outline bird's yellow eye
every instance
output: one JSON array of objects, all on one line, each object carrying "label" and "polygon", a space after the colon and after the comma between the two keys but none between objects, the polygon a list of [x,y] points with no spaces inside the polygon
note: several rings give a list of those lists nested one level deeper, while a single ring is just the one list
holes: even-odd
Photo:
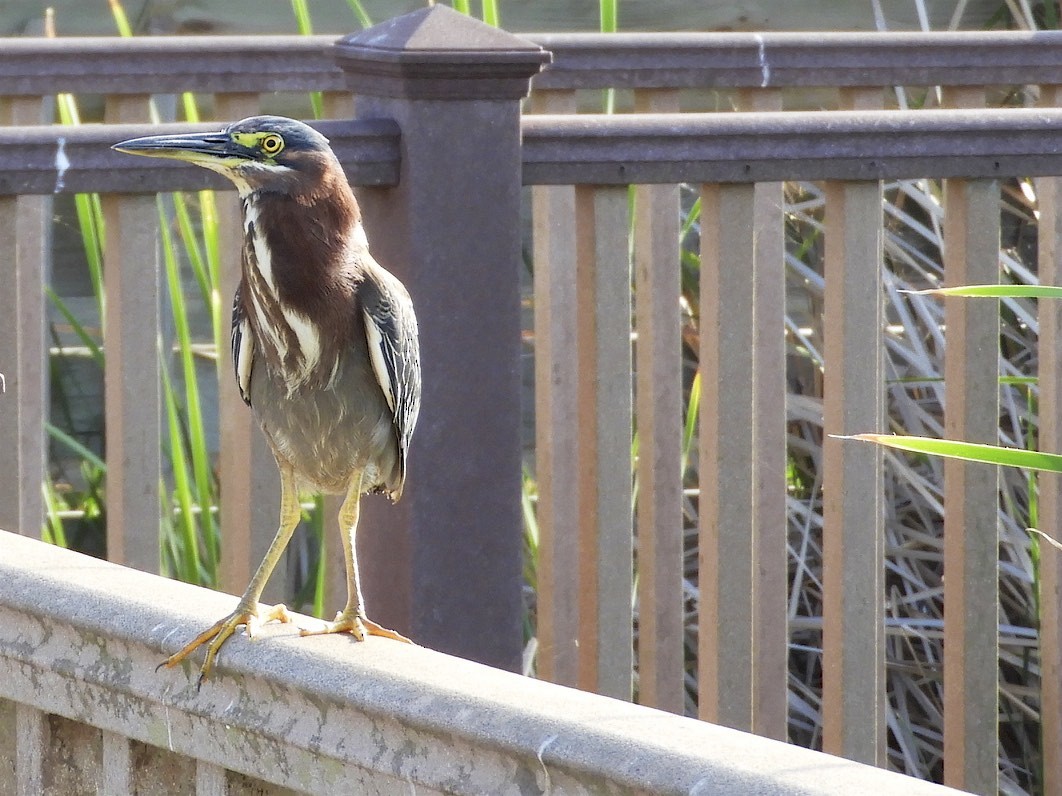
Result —
[{"label": "bird's yellow eye", "polygon": [[281,136],[276,134],[270,134],[263,137],[260,141],[260,149],[267,155],[275,155],[281,151],[284,146],[284,142]]}]

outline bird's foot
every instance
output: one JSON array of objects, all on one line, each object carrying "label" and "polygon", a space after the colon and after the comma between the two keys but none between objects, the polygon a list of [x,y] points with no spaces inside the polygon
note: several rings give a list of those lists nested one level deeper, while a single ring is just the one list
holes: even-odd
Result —
[{"label": "bird's foot", "polygon": [[363,614],[359,612],[340,612],[332,622],[326,622],[322,627],[311,629],[300,629],[300,635],[305,636],[347,632],[353,635],[357,641],[363,641],[367,635],[382,637],[409,644],[413,643],[410,639],[395,631],[383,627],[369,619]]},{"label": "bird's foot", "polygon": [[270,607],[260,611],[257,607],[238,606],[236,610],[216,623],[200,634],[178,651],[159,664],[156,670],[163,667],[171,668],[188,658],[190,654],[202,645],[207,644],[206,656],[196,682],[197,691],[201,686],[204,680],[209,676],[221,647],[235,632],[240,625],[246,626],[248,638],[254,638],[260,624],[274,620],[286,623],[293,621],[283,604]]}]

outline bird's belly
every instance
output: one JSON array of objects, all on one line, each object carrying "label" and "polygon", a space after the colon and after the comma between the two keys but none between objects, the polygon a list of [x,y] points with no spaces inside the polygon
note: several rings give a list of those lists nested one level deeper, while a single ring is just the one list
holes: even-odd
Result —
[{"label": "bird's belly", "polygon": [[389,488],[397,477],[397,450],[390,412],[381,391],[370,373],[361,374],[348,360],[341,365],[331,386],[299,388],[289,395],[283,381],[272,378],[267,367],[255,368],[251,380],[251,404],[264,432],[271,441],[277,456],[293,468],[302,492],[345,493],[354,475],[362,475],[362,492]]}]

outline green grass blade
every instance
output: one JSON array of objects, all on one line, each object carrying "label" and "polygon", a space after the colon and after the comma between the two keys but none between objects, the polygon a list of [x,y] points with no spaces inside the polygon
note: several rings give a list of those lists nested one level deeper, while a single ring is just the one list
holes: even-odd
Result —
[{"label": "green grass blade", "polygon": [[497,0],[482,0],[483,21],[487,24],[496,27],[500,27],[500,17],[497,2]]},{"label": "green grass blade", "polygon": [[90,278],[97,301],[100,318],[104,318],[105,292],[103,288],[103,254],[106,238],[105,234],[106,230],[101,198],[98,193],[79,195],[75,201],[79,225],[83,232],[82,239],[87,241],[85,249]]},{"label": "green grass blade", "polygon": [[694,377],[691,386],[683,433],[681,470],[684,475],[687,469],[690,454],[697,427],[701,392],[701,374],[699,370]]},{"label": "green grass blade", "polygon": [[681,227],[679,241],[684,241],[693,227],[699,220],[701,209],[701,199],[699,195],[692,205],[689,212],[683,220]]},{"label": "green grass blade", "polygon": [[102,368],[104,364],[104,353],[91,334],[86,330],[84,326],[73,314],[63,299],[56,293],[50,285],[46,285],[44,289],[47,296],[54,306],[60,313],[71,327],[73,331],[81,341],[88,349],[94,361]]},{"label": "green grass blade", "polygon": [[1062,287],[1045,285],[1007,284],[989,284],[987,285],[970,285],[912,291],[899,291],[913,295],[930,295],[987,298],[1062,298]]},{"label": "green grass blade", "polygon": [[453,0],[452,7],[457,11],[466,15],[471,15],[469,0]]},{"label": "green grass blade", "polygon": [[1062,472],[1062,455],[1007,447],[914,436],[875,434],[859,434],[849,436],[831,435],[838,439],[865,441],[900,450],[968,461],[1051,472]]},{"label": "green grass blade", "polygon": [[161,526],[160,565],[160,573],[165,577],[180,579],[179,563],[182,558],[174,524],[175,514],[172,501],[166,491],[165,483],[160,488],[162,519]]},{"label": "green grass blade", "polygon": [[302,35],[312,35],[312,22],[307,4],[304,0],[292,0],[292,7],[298,32]]},{"label": "green grass blade", "polygon": [[372,27],[373,23],[372,20],[363,7],[361,0],[347,0],[348,5],[362,27],[367,28]]},{"label": "green grass blade", "polygon": [[[175,568],[182,580],[191,583],[200,583],[200,564],[194,500],[188,476],[188,463],[181,431],[175,391],[166,365],[163,361],[160,368],[163,379],[163,397],[165,405],[170,444],[169,454],[174,478],[174,509],[179,510],[179,519],[171,508],[170,515],[177,526],[173,547],[181,551],[175,561]],[[203,506],[202,514],[208,513],[208,506]],[[183,544],[176,544],[178,538]]]},{"label": "green grass blade", "polygon": [[45,478],[42,488],[46,514],[42,537],[44,541],[66,549],[68,545],[65,533],[61,512],[67,508],[58,493],[51,479]]},{"label": "green grass blade", "polygon": [[[215,494],[211,464],[193,352],[191,331],[180,278],[180,270],[174,251],[173,242],[160,197],[159,201],[160,227],[165,271],[170,294],[175,331],[185,389],[185,410],[188,426],[188,445],[192,463],[196,495],[201,509],[199,523],[203,530],[204,546],[207,556],[207,576],[212,583],[217,573],[217,561],[215,540],[217,529],[210,509],[214,504]],[[174,461],[175,471],[179,468]]]},{"label": "green grass blade", "polygon": [[104,310],[103,269],[103,252],[105,237],[105,228],[101,201],[99,194],[76,194],[74,200],[79,229],[94,294],[97,300],[98,310],[102,319]]},{"label": "green grass blade", "polygon": [[186,121],[197,123],[201,121],[201,117],[198,108],[197,100],[192,92],[183,92],[181,95],[182,108]]},{"label": "green grass blade", "polygon": [[82,460],[99,469],[100,472],[105,473],[107,468],[104,460],[61,429],[46,421],[45,429],[51,438],[68,448]]},{"label": "green grass blade", "polygon": [[[313,34],[313,28],[309,10],[306,0],[292,0],[292,7],[299,35],[308,36]],[[321,92],[315,91],[310,93],[311,104],[315,120],[323,117],[323,97]]]},{"label": "green grass blade", "polygon": [[134,34],[124,9],[119,0],[109,0],[110,10],[120,37],[130,37]]},{"label": "green grass blade", "polygon": [[319,552],[316,569],[314,573],[313,616],[320,618],[325,618],[326,577],[327,569],[327,547],[325,537],[325,506],[323,496],[319,494],[314,497],[314,506],[309,518],[310,529],[318,541],[318,548]]},{"label": "green grass blade", "polygon": [[523,473],[521,496],[521,507],[524,523],[524,566],[523,570],[524,582],[537,591],[537,569],[539,557],[539,527],[537,521],[536,503],[537,497],[537,485],[532,475],[525,466]]},{"label": "green grass blade", "polygon": [[203,297],[211,311],[212,332],[216,351],[221,352],[223,346],[228,344],[228,318],[224,315],[225,303],[220,293],[221,252],[216,197],[214,191],[200,191],[198,195],[200,220],[205,258],[207,280],[209,284],[209,295]]},{"label": "green grass blade", "polygon": [[618,0],[600,0],[600,30],[604,33],[615,33],[618,29]]},{"label": "green grass blade", "polygon": [[[600,33],[615,33],[618,29],[618,0],[600,0],[599,11]],[[615,90],[611,88],[605,90],[604,99],[604,113],[612,115],[615,111]]]},{"label": "green grass blade", "polygon": [[202,299],[207,307],[211,306],[212,302],[213,286],[211,282],[209,270],[185,198],[182,194],[173,194],[176,221],[182,245],[199,288]]}]

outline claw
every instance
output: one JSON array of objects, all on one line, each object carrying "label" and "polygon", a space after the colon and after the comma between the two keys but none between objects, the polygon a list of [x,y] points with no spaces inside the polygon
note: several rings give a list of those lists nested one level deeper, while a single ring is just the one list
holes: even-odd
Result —
[{"label": "claw", "polygon": [[341,611],[336,617],[334,621],[325,623],[323,627],[311,629],[300,629],[300,636],[319,635],[346,632],[351,633],[357,641],[363,641],[367,635],[388,638],[402,643],[413,644],[411,640],[398,632],[383,627],[361,614],[344,615]]},{"label": "claw", "polygon": [[171,668],[181,662],[202,645],[207,644],[206,656],[196,681],[196,688],[199,689],[212,670],[219,651],[223,645],[235,632],[241,624],[246,627],[248,637],[253,639],[262,623],[275,620],[285,623],[292,622],[291,618],[284,605],[275,605],[261,612],[256,608],[240,607],[201,633],[178,651],[156,666],[156,671],[164,667]]}]

